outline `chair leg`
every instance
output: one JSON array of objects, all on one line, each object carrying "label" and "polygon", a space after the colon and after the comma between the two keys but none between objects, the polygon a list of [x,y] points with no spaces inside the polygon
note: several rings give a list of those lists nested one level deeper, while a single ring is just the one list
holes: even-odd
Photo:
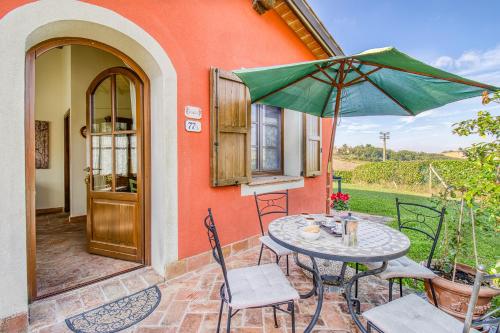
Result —
[{"label": "chair leg", "polygon": [[[437,308],[439,308],[438,301],[437,303],[437,298],[436,296],[434,287],[431,279],[429,279],[429,283],[434,304]],[[500,325],[499,326],[500,328]]]},{"label": "chair leg", "polygon": [[220,327],[222,315],[224,302],[222,299],[221,302],[219,313],[217,327],[217,331],[215,332],[219,333],[220,331]]},{"label": "chair leg", "polygon": [[281,257],[276,254],[276,264],[280,265],[279,264],[280,258]]},{"label": "chair leg", "polygon": [[260,265],[263,252],[264,246],[264,244],[261,244],[261,247],[258,261],[258,265]]},{"label": "chair leg", "polygon": [[277,321],[277,317],[276,308],[277,307],[273,306],[273,312],[274,322],[275,328],[278,328],[279,326]]},{"label": "chair leg", "polygon": [[295,333],[295,316],[294,303],[292,300],[291,305],[291,313],[292,329],[292,333]]},{"label": "chair leg", "polygon": [[403,296],[403,279],[401,278],[399,278],[399,284],[400,298],[404,297]]},{"label": "chair leg", "polygon": [[389,302],[392,301],[392,296],[393,284],[393,280],[391,279],[389,279]]},{"label": "chair leg", "polygon": [[372,327],[370,322],[368,320],[367,325],[367,333],[371,333],[372,331],[371,327],[372,329]]},{"label": "chair leg", "polygon": [[228,310],[227,326],[226,331],[228,333],[230,333],[231,324],[232,310],[232,309],[229,305]]},{"label": "chair leg", "polygon": [[286,275],[289,276],[289,255],[287,255],[286,258]]}]

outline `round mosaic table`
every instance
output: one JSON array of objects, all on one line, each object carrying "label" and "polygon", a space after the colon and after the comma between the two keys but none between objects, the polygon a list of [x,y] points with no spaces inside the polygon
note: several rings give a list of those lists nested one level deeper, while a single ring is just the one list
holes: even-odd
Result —
[{"label": "round mosaic table", "polygon": [[[280,218],[271,222],[268,229],[269,236],[276,242],[286,248],[310,257],[312,264],[310,270],[313,275],[313,290],[306,297],[318,294],[318,304],[314,315],[305,332],[311,332],[320,315],[323,299],[323,280],[326,276],[321,276],[315,258],[351,263],[381,262],[381,266],[377,269],[364,271],[355,275],[344,284],[342,275],[341,280],[345,287],[344,292],[348,307],[353,319],[362,332],[366,331],[353,308],[353,303],[359,305],[359,301],[351,299],[351,290],[353,285],[359,278],[380,273],[386,269],[388,261],[404,256],[408,251],[410,244],[408,237],[399,231],[378,223],[358,219],[358,243],[354,246],[344,245],[341,238],[330,234],[326,230],[320,229],[320,237],[315,240],[307,240],[300,236],[300,229],[308,225],[304,215],[292,215]],[[314,217],[318,222],[325,218],[323,214],[312,214],[308,217]],[[297,260],[299,267],[304,268]]]}]

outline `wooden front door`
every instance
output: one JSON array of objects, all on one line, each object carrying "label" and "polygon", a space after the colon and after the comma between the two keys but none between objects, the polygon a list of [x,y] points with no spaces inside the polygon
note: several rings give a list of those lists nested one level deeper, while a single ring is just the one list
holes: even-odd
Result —
[{"label": "wooden front door", "polygon": [[104,71],[95,78],[87,92],[87,143],[89,160],[88,175],[86,180],[88,185],[87,198],[87,239],[89,252],[109,257],[143,263],[144,259],[143,168],[143,143],[142,132],[143,84],[134,72],[127,68],[115,67]]}]

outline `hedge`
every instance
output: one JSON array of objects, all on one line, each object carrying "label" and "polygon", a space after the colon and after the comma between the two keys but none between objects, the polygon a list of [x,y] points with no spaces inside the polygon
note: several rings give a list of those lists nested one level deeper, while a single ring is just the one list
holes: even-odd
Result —
[{"label": "hedge", "polygon": [[426,161],[398,161],[372,162],[361,165],[350,171],[335,171],[335,176],[342,176],[344,182],[364,184],[388,184],[386,183],[401,185],[423,185],[428,182],[429,174],[429,165],[432,164],[437,173],[441,176],[448,185],[458,185],[465,175],[476,171],[470,162],[462,160],[428,160]]}]

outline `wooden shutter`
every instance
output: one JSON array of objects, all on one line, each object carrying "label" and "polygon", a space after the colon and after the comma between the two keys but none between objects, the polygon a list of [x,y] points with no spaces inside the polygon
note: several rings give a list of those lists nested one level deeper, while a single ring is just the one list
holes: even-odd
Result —
[{"label": "wooden shutter", "polygon": [[322,157],[322,145],[321,118],[308,114],[303,114],[304,152],[304,177],[313,177],[321,175]]},{"label": "wooden shutter", "polygon": [[248,183],[251,179],[250,147],[251,119],[251,101],[248,89],[237,76],[232,73],[216,68],[211,68],[211,101],[210,105],[211,119],[210,137],[211,145],[211,184],[215,187]]}]

